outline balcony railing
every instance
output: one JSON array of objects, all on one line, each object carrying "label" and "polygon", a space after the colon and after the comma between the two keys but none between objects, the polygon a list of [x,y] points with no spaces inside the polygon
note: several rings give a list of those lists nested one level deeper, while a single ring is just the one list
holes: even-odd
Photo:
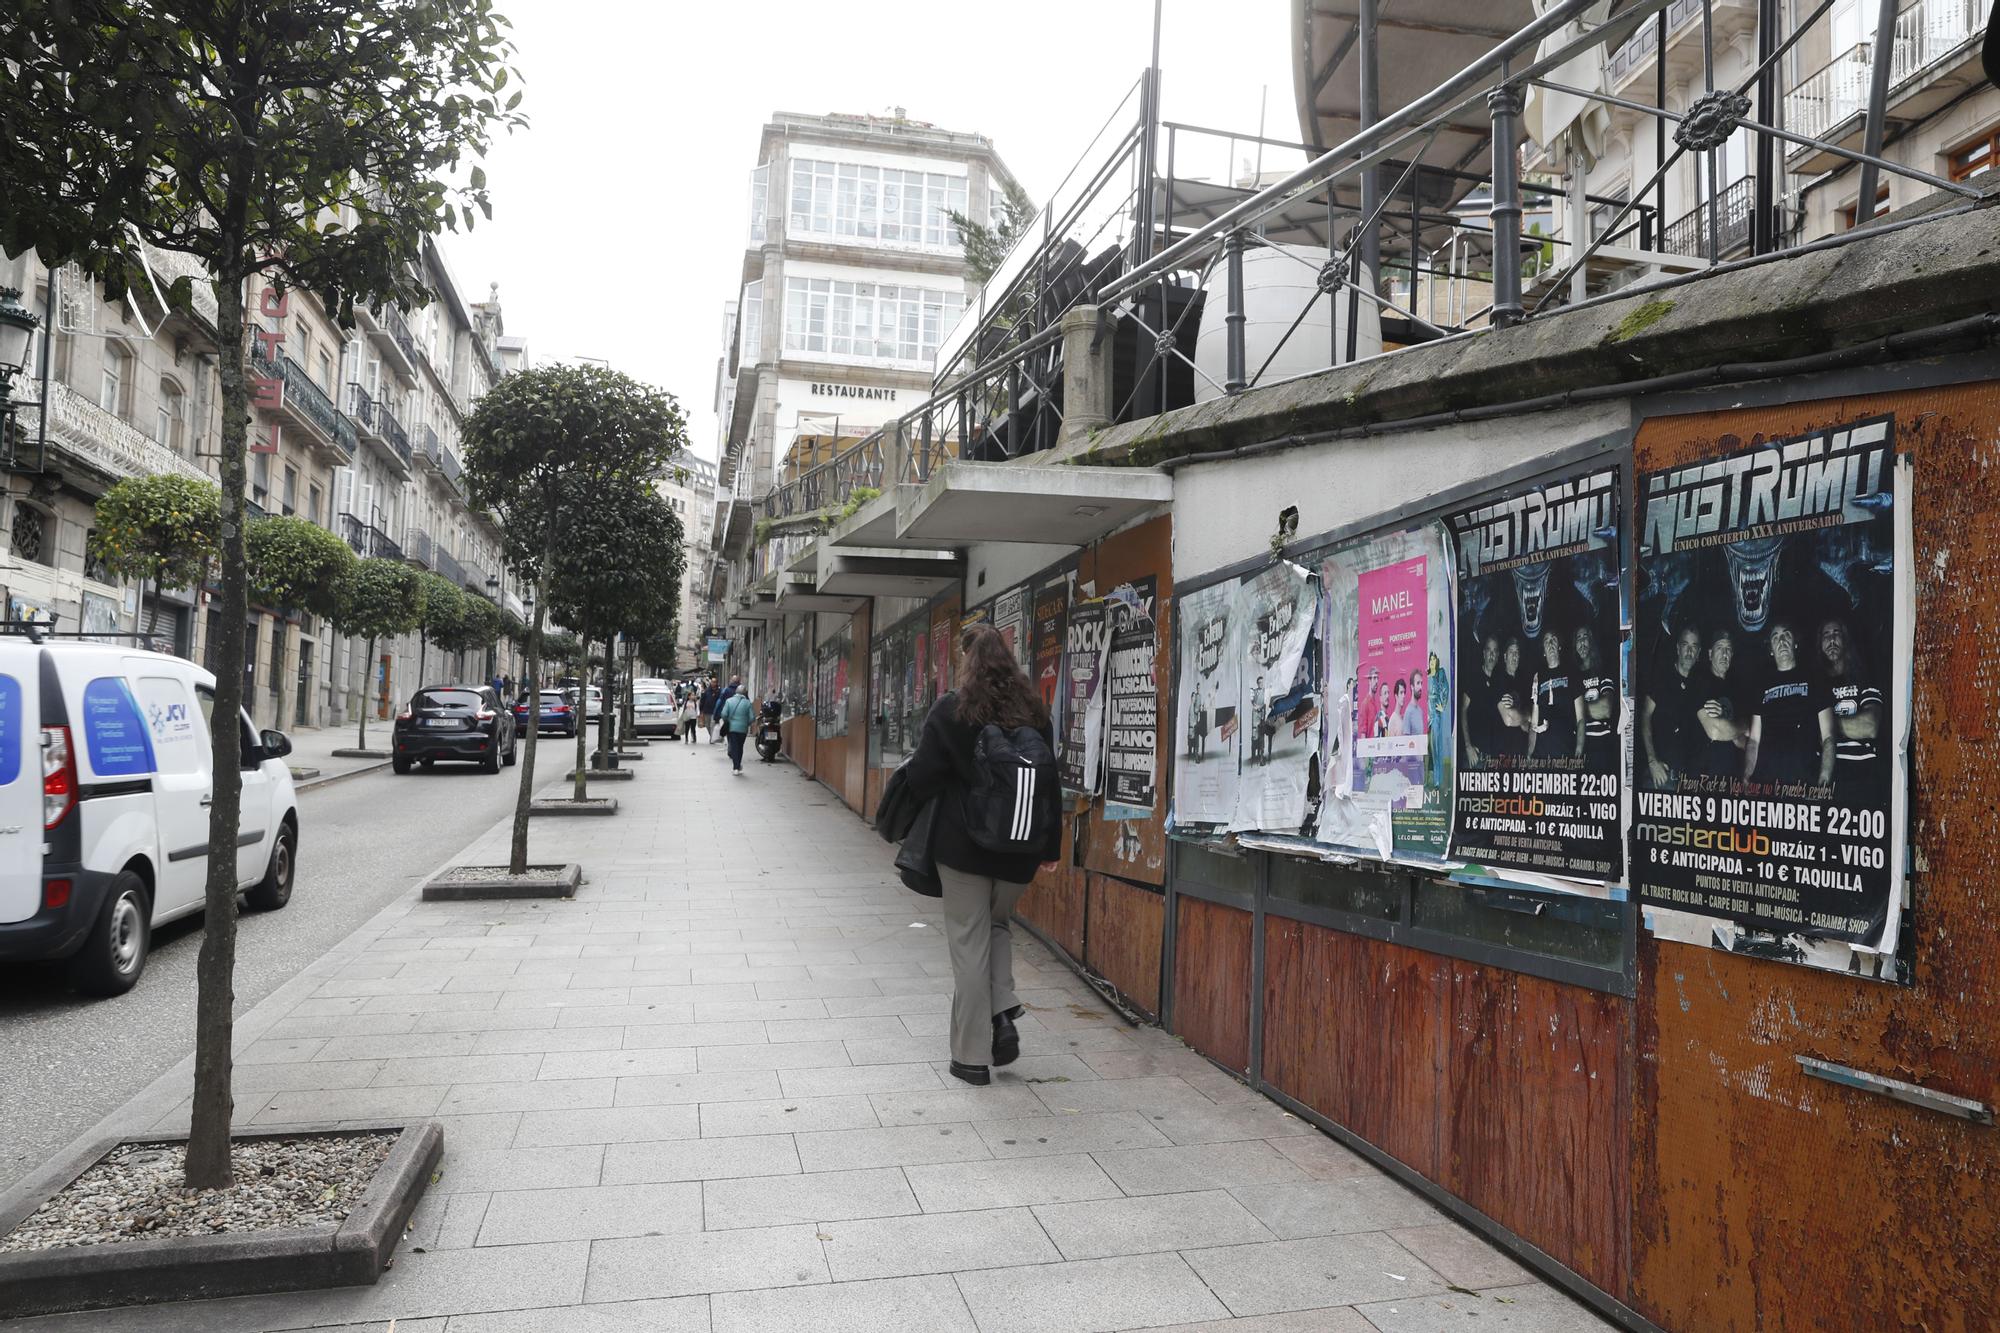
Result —
[{"label": "balcony railing", "polygon": [[413,369],[419,360],[413,335],[403,315],[393,306],[384,306],[381,312],[380,322],[388,331],[392,339]]},{"label": "balcony railing", "polygon": [[495,594],[488,587],[489,572],[478,562],[469,559],[462,562],[462,572],[465,588],[483,596],[491,597]]},{"label": "balcony railing", "polygon": [[[1966,48],[1979,39],[1992,8],[1992,0],[1920,0],[1897,14],[1892,40],[1889,90],[1892,103],[1901,86],[1961,48]],[[1863,113],[1868,105],[1873,61],[1873,39],[1837,53],[1829,63],[1799,83],[1785,98],[1786,128],[1811,138],[1823,138],[1826,132]]]},{"label": "balcony railing", "polygon": [[362,385],[350,381],[345,387],[344,411],[356,425],[358,433],[365,437],[379,438],[378,404]]},{"label": "balcony railing", "polygon": [[[1643,22],[1631,38],[1610,55],[1607,64],[1609,83],[1615,85],[1645,63],[1658,47],[1658,33],[1656,21],[1650,19]],[[1699,18],[1703,8],[1703,0],[1675,0],[1667,9],[1667,25],[1670,40],[1685,25]]]},{"label": "balcony railing", "polygon": [[[113,475],[121,477],[176,474],[212,481],[199,467],[59,381],[51,382],[48,421],[50,442]],[[33,404],[23,404],[16,420],[23,428],[33,419]]]},{"label": "balcony railing", "polygon": [[1670,224],[1664,232],[1662,249],[1668,253],[1697,257],[1723,257],[1749,244],[1755,201],[1756,182],[1754,175],[1745,175],[1727,186],[1716,197],[1713,251],[1710,247],[1711,212],[1708,203],[1704,201]]},{"label": "balcony railing", "polygon": [[406,531],[404,546],[406,558],[425,568],[433,568],[435,547],[433,540],[427,530],[412,524]]},{"label": "balcony railing", "polygon": [[212,277],[198,261],[184,253],[159,249],[148,246],[147,258],[163,290],[180,277],[190,278],[191,305],[194,313],[212,327],[217,323],[219,315]]},{"label": "balcony railing", "polygon": [[258,374],[282,380],[282,405],[286,410],[318,432],[320,439],[344,455],[343,463],[351,463],[359,443],[354,426],[298,362],[289,356],[282,356],[277,365],[253,353],[253,364]]},{"label": "balcony railing", "polygon": [[399,560],[403,558],[403,548],[377,526],[365,522],[357,516],[350,513],[339,514],[341,536],[357,554],[365,558],[386,558]]},{"label": "balcony railing", "polygon": [[437,573],[453,582],[462,586],[465,582],[465,568],[450,554],[440,546],[434,545],[431,553],[433,566]]},{"label": "balcony railing", "polygon": [[390,449],[407,467],[412,462],[412,452],[407,432],[387,406],[383,404],[378,406],[379,433]]}]

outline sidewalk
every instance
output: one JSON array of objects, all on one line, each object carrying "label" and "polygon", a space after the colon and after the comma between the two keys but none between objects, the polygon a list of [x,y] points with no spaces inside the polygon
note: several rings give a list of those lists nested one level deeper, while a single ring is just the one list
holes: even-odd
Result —
[{"label": "sidewalk", "polygon": [[[583,861],[589,880],[574,903],[427,904],[405,896],[244,1019],[237,1113],[249,1125],[436,1115],[447,1127],[443,1166],[378,1287],[81,1314],[4,1325],[12,1333],[243,1333],[306,1329],[409,1333],[952,1333],[1038,1333],[1225,1326],[1251,1333],[1590,1330],[1604,1325],[1389,1178],[1153,1029],[1130,1029],[1033,939],[1017,934],[1024,1056],[983,1090],[963,1087],[945,1073],[950,978],[936,906],[895,883],[887,848],[828,792],[782,764],[730,777],[722,749],[650,746],[613,820],[537,820],[534,859]],[[134,1102],[152,1125],[185,1126],[185,1071]],[[504,858],[504,824],[453,860],[480,864]]]},{"label": "sidewalk", "polygon": [[[317,773],[297,778],[301,785],[322,783],[331,779],[387,766],[387,758],[372,759],[334,756],[335,749],[350,749],[356,746],[358,726],[351,722],[337,727],[288,729],[285,733],[292,743],[293,749],[286,761],[296,772],[314,768]],[[368,749],[381,751],[386,755],[391,745],[394,723],[371,718],[368,727]]]}]

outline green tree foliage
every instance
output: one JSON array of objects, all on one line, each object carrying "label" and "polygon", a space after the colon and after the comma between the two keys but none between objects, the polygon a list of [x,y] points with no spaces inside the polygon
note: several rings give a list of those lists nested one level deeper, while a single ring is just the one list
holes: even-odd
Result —
[{"label": "green tree foliage", "polygon": [[156,588],[194,587],[208,579],[220,547],[220,491],[211,483],[178,473],[123,479],[109,488],[97,502],[88,552],[115,576],[153,582]]},{"label": "green tree foliage", "polygon": [[1003,180],[1003,198],[994,206],[994,225],[980,223],[954,210],[947,210],[947,215],[963,240],[967,268],[977,283],[982,285],[989,281],[1008,255],[1024,229],[1035,215],[1036,209],[1026,192],[1012,180]]},{"label": "green tree foliage", "polygon": [[[675,398],[607,367],[552,365],[512,374],[485,395],[461,431],[470,502],[495,514],[501,522],[507,562],[526,582],[542,584],[571,535],[566,526],[590,508],[580,498],[649,484],[686,445],[685,417]],[[510,869],[525,872],[538,728],[528,729],[510,849]],[[550,598],[537,599],[527,650],[527,678],[538,681],[541,673],[542,629]]]},{"label": "green tree foliage", "polygon": [[419,686],[432,683],[426,673],[427,649],[435,644],[442,652],[452,653],[462,651],[466,644],[469,595],[451,580],[435,573],[424,572],[419,577],[422,588],[421,612],[417,627],[420,638]]},{"label": "green tree foliage", "polygon": [[[349,575],[339,611],[334,618],[335,627],[344,634],[366,638],[366,679],[372,679],[378,641],[415,630],[422,616],[423,590],[418,571],[395,559],[369,558],[356,561]],[[358,748],[366,749],[367,717],[370,701],[365,683],[357,712],[359,719]]]},{"label": "green tree foliage", "polygon": [[245,532],[246,557],[251,598],[262,605],[298,611],[338,621],[357,560],[349,546],[336,535],[304,519],[288,516],[270,516],[250,521]]},{"label": "green tree foliage", "polygon": [[[506,21],[484,0],[9,0],[0,23],[0,250],[11,256],[33,247],[46,264],[78,263],[116,299],[138,280],[144,244],[189,255],[212,276],[221,359],[220,567],[214,642],[217,716],[234,716],[241,702],[248,582],[243,528],[249,405],[245,296],[252,285],[308,290],[344,324],[358,303],[418,304],[429,298],[420,275],[425,239],[490,208],[481,158],[496,130],[520,125]],[[236,886],[232,857],[208,858],[205,929],[198,965],[195,1086],[185,1180],[191,1189],[229,1186]],[[213,727],[209,845],[236,846],[241,801],[239,728]],[[192,278],[177,278],[166,295],[178,307],[190,305]]]},{"label": "green tree foliage", "polygon": [[468,592],[465,596],[465,613],[463,619],[460,651],[482,649],[492,646],[501,639],[503,627],[502,612],[494,603],[479,595]]}]

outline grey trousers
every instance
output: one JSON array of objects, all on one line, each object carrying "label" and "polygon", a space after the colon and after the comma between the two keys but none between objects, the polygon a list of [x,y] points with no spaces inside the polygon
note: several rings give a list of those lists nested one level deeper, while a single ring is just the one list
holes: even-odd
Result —
[{"label": "grey trousers", "polygon": [[1028,886],[969,874],[938,865],[946,934],[954,980],[951,1014],[951,1058],[963,1064],[989,1066],[992,1046],[992,1016],[1018,1004],[1013,975],[1010,922],[1013,910]]}]

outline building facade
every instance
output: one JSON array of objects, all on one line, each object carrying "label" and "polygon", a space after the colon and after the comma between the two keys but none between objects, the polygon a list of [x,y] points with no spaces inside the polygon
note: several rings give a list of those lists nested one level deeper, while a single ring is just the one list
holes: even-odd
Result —
[{"label": "building facade", "polygon": [[675,637],[676,659],[670,669],[680,671],[691,670],[705,661],[706,604],[701,581],[711,559],[711,531],[714,519],[716,464],[683,449],[655,485],[679,517],[682,525],[684,561]]},{"label": "building facade", "polygon": [[[113,303],[74,267],[52,271],[31,253],[0,267],[0,285],[17,286],[42,321],[28,369],[15,379],[16,423],[7,452],[3,519],[11,559],[3,581],[9,619],[56,619],[63,631],[151,636],[158,645],[209,664],[216,614],[209,589],[162,589],[115,580],[86,556],[95,502],[118,479],[170,472],[217,480],[221,419],[215,301],[205,278],[184,256],[152,251],[153,280]],[[465,503],[457,431],[472,403],[503,374],[499,303],[467,307],[436,249],[427,247],[425,278],[437,299],[407,319],[392,309],[358,314],[356,329],[342,330],[313,296],[255,280],[246,292],[251,406],[246,495],[252,515],[298,516],[340,535],[360,556],[387,556],[437,570],[520,617],[523,602],[499,560],[499,532],[492,519]],[[446,662],[411,635],[378,646],[374,663],[363,663],[365,646],[302,612],[253,605],[245,628],[245,706],[258,726],[291,729],[350,724],[361,707],[383,720],[416,683],[421,658],[429,676],[484,680],[496,673],[519,674],[519,655],[508,641]],[[182,275],[195,277],[190,310],[173,311],[160,293]],[[525,347],[516,337],[505,355],[525,365]]]}]

